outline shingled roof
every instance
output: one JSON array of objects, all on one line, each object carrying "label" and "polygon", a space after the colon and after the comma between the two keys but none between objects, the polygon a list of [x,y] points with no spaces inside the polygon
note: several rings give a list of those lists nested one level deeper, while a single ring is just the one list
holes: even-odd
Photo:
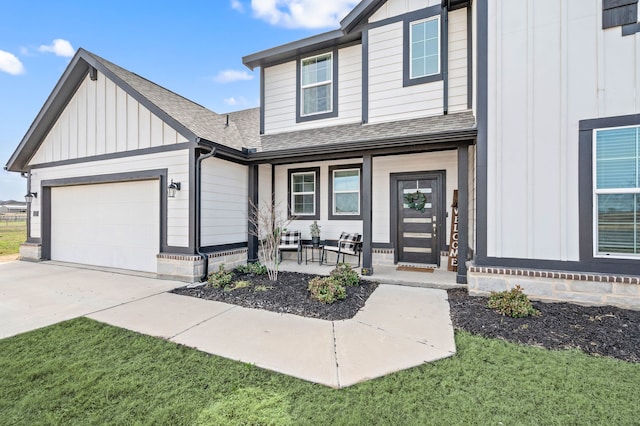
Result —
[{"label": "shingled roof", "polygon": [[262,148],[264,152],[280,151],[303,148],[311,146],[317,147],[347,144],[354,146],[361,145],[365,147],[373,142],[396,139],[401,140],[417,139],[426,140],[444,135],[452,135],[462,132],[467,133],[476,131],[476,121],[472,112],[461,112],[452,114],[418,118],[406,120],[364,125],[358,123],[276,134],[262,136]]},{"label": "shingled roof", "polygon": [[[179,95],[84,49],[79,49],[16,150],[7,163],[6,169],[14,171],[24,171],[29,160],[55,122],[59,114],[92,67],[101,72],[187,139],[195,142],[199,139],[208,141],[240,151],[244,148],[259,148],[259,113],[256,109],[229,114],[229,119]],[[250,136],[255,128],[255,136]]]}]

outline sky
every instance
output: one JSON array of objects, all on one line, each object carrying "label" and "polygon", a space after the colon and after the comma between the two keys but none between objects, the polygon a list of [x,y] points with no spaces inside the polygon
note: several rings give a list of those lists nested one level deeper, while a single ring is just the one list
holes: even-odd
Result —
[{"label": "sky", "polygon": [[266,49],[337,28],[341,19],[357,4],[358,0],[193,0],[189,1],[125,0],[94,1],[64,0],[0,0],[0,169],[0,200],[22,200],[26,191],[26,180],[17,173],[5,172],[3,168],[26,133],[77,49],[81,47],[123,67],[218,113],[225,113],[259,106],[259,69],[252,71],[242,64],[242,57]]}]

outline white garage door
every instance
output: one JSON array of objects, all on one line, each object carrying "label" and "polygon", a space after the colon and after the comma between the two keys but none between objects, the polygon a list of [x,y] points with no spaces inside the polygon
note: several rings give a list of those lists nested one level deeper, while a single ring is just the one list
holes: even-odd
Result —
[{"label": "white garage door", "polygon": [[156,272],[156,256],[160,250],[159,186],[157,180],[58,187],[51,188],[51,259],[62,261],[142,271]]}]

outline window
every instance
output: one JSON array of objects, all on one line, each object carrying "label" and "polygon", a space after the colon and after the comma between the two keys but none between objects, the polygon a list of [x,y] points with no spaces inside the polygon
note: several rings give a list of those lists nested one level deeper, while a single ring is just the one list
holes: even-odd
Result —
[{"label": "window", "polygon": [[331,112],[333,108],[333,54],[330,53],[301,60],[301,116],[305,116]]},{"label": "window", "polygon": [[330,205],[329,207],[330,219],[361,219],[361,165],[356,165],[334,166],[329,168],[330,187]]},{"label": "window", "polygon": [[318,182],[319,168],[301,169],[289,170],[289,217],[296,217],[301,216],[301,219],[319,219],[319,184]]},{"label": "window", "polygon": [[440,19],[437,17],[422,21],[414,22],[410,23],[410,78],[413,79],[440,74]]},{"label": "window", "polygon": [[594,231],[594,256],[640,257],[640,127],[621,127],[599,130],[595,130],[593,153],[594,173],[593,181]]}]

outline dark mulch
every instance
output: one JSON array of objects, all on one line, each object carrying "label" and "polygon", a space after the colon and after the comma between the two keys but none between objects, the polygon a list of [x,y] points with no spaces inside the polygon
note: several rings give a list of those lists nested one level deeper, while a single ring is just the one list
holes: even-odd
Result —
[{"label": "dark mulch", "polygon": [[553,349],[579,349],[589,354],[610,357],[632,362],[640,362],[640,312],[610,307],[588,307],[566,303],[553,303],[533,302],[534,307],[542,312],[540,316],[515,319],[501,315],[487,307],[488,298],[484,297],[469,296],[465,289],[448,290],[452,320],[455,327],[484,337],[497,338],[513,342]]},{"label": "dark mulch", "polygon": [[[287,313],[302,316],[327,320],[342,320],[352,318],[364,305],[367,299],[377,287],[377,283],[361,280],[361,285],[346,287],[347,295],[346,299],[337,301],[331,304],[324,304],[311,298],[307,289],[308,283],[316,275],[290,272],[279,272],[277,282],[270,281],[267,275],[257,275],[234,272],[234,281],[251,281],[252,287],[240,288],[226,291],[218,288],[201,287],[190,289],[184,287],[173,290],[172,293],[233,304],[249,308],[261,309],[281,313]],[[256,286],[265,286],[269,288],[265,291],[256,291]]]}]

